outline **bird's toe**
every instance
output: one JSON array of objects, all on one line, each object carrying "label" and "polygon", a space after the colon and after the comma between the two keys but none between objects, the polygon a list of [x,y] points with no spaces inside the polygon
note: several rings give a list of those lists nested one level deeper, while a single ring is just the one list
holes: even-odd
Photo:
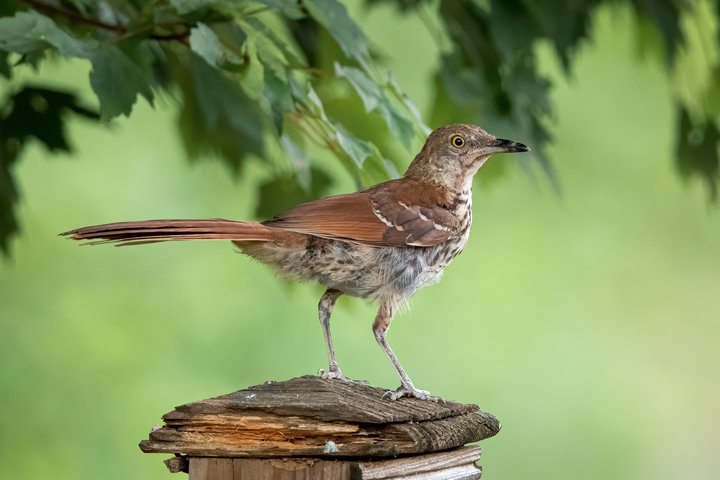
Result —
[{"label": "bird's toe", "polygon": [[339,368],[332,368],[328,371],[321,369],[318,372],[322,379],[329,380],[333,379],[356,384],[366,384],[369,382],[362,380],[354,380],[344,376]]},{"label": "bird's toe", "polygon": [[428,391],[424,390],[417,389],[413,386],[409,386],[401,385],[397,390],[384,392],[383,398],[388,398],[394,401],[400,398],[405,397],[412,397],[417,398],[423,400],[428,400],[436,402],[440,400],[439,397],[435,397],[431,395]]}]

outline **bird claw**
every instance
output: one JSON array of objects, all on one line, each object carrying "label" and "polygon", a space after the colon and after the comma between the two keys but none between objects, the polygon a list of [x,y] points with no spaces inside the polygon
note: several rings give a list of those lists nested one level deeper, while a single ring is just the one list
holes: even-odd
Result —
[{"label": "bird claw", "polygon": [[328,371],[321,369],[318,370],[318,374],[322,377],[321,378],[326,380],[335,379],[350,383],[362,385],[368,384],[368,382],[364,380],[354,380],[344,376],[340,370],[341,369],[337,368],[332,368]]},{"label": "bird claw", "polygon": [[396,390],[386,391],[381,398],[388,398],[393,401],[405,396],[410,397],[414,397],[423,400],[427,400],[435,402],[443,400],[439,397],[432,396],[428,391],[417,389],[413,386],[402,385]]}]

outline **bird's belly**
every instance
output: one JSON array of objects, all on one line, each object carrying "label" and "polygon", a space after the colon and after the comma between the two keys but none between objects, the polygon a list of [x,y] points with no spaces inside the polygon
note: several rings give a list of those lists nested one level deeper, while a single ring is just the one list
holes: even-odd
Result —
[{"label": "bird's belly", "polygon": [[259,248],[245,247],[244,251],[264,263],[271,265],[281,274],[302,281],[315,281],[351,296],[376,300],[392,300],[400,304],[410,298],[418,289],[438,282],[442,276],[443,270],[463,248],[468,238],[464,235],[453,241],[449,241],[434,247],[410,247],[406,248],[384,247],[374,247],[339,241],[319,240],[304,249],[289,249],[264,243]]},{"label": "bird's belly", "polygon": [[337,270],[344,271],[340,266],[335,266],[335,273],[318,280],[322,283],[352,296],[382,300],[392,299],[401,303],[409,299],[421,288],[437,283],[441,279],[444,269],[456,255],[460,253],[465,245],[467,238],[462,238],[455,242],[448,242],[440,246],[427,248],[420,247],[406,248],[374,248],[364,256],[362,264],[350,269],[342,275],[337,274]]}]

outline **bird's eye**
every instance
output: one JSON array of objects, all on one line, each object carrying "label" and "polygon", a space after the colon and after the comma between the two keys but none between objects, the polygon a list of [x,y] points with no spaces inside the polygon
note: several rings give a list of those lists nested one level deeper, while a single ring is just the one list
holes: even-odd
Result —
[{"label": "bird's eye", "polygon": [[459,148],[463,147],[465,143],[464,139],[460,136],[456,135],[452,137],[451,142],[451,143],[454,147]]}]

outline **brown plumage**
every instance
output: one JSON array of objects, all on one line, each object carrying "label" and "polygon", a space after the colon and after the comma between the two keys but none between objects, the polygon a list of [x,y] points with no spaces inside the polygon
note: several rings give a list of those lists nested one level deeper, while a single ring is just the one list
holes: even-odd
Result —
[{"label": "brown plumage", "polygon": [[427,392],[415,388],[387,343],[386,333],[395,312],[406,303],[418,289],[438,281],[444,269],[466,244],[471,226],[471,184],[474,175],[492,153],[529,151],[525,145],[494,137],[477,126],[457,124],[443,127],[433,132],[402,178],[382,183],[360,192],[323,198],[300,205],[263,223],[219,219],[199,220],[157,220],[115,223],[81,228],[60,234],[92,244],[111,243],[130,245],[168,241],[203,239],[230,240],[251,256],[289,277],[301,281],[316,281],[328,287],[319,304],[319,315],[327,346],[330,365],[323,377],[345,380],[336,362],[329,327],[329,319],[336,300],[342,294],[379,301],[379,310],[372,327],[376,338],[401,377],[401,387],[388,394],[393,400],[405,395],[431,399]]}]

